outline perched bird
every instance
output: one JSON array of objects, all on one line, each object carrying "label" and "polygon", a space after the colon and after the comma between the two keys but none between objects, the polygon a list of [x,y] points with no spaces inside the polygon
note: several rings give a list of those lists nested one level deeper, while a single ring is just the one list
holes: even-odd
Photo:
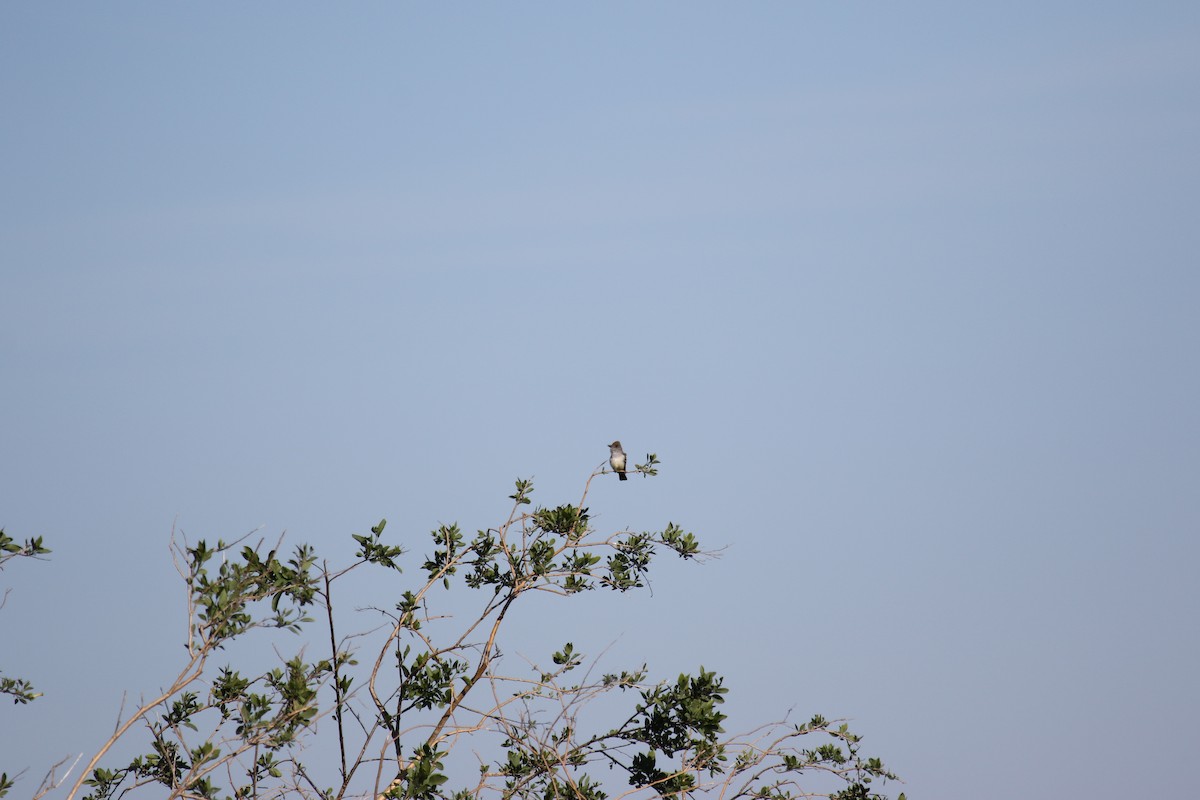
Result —
[{"label": "perched bird", "polygon": [[619,475],[619,480],[623,481],[627,480],[626,469],[626,455],[619,440],[610,444],[610,464],[612,468]]}]

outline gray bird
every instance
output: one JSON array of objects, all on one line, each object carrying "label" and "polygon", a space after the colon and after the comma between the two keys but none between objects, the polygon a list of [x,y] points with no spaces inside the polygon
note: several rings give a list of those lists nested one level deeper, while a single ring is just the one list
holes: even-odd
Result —
[{"label": "gray bird", "polygon": [[619,480],[623,481],[627,480],[626,469],[626,455],[622,448],[621,444],[618,440],[610,444],[610,464],[612,468],[619,475]]}]

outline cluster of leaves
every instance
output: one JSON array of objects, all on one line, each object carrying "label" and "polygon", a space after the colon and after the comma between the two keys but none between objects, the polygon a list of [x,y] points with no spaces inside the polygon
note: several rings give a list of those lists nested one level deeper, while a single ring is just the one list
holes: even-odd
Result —
[{"label": "cluster of leaves", "polygon": [[[52,551],[44,545],[43,537],[33,537],[21,542],[15,540],[0,527],[0,569],[4,568],[5,564],[12,559],[21,557],[34,558],[46,555]],[[0,674],[0,695],[10,696],[14,703],[26,704],[36,699],[42,695],[35,691],[31,682],[22,678],[11,678]],[[0,776],[0,797],[5,789],[6,776]]]},{"label": "cluster of leaves", "polygon": [[[804,725],[769,724],[756,740],[723,739],[725,715],[719,710],[727,692],[720,677],[702,667],[695,675],[681,674],[675,682],[644,686],[645,670],[606,675],[598,684],[559,688],[552,699],[566,711],[548,723],[537,720],[550,716],[531,707],[509,724],[509,738],[503,742],[507,758],[496,767],[505,780],[497,795],[538,800],[561,797],[576,800],[605,800],[611,787],[596,778],[596,769],[622,772],[632,792],[652,791],[662,798],[680,798],[700,794],[756,800],[791,800],[820,796],[843,800],[876,800],[885,797],[872,789],[873,781],[895,779],[879,759],[860,755],[859,740],[844,723],[832,723],[817,715]],[[640,699],[623,724],[600,735],[578,737],[580,726],[576,713],[609,689],[637,689]],[[804,779],[815,774],[825,775],[842,788],[822,794]],[[569,643],[553,660],[569,671],[581,662]],[[811,748],[800,748],[795,742],[815,735],[828,740]],[[453,800],[481,794],[477,790],[439,796]],[[543,674],[542,684],[557,686],[557,674]]]},{"label": "cluster of leaves", "polygon": [[[317,697],[333,668],[329,659],[310,661],[297,654],[283,665],[249,679],[228,665],[219,668],[210,680],[206,668],[208,658],[257,628],[299,632],[312,620],[305,612],[317,599],[322,580],[311,548],[301,545],[286,562],[273,549],[262,555],[259,548],[218,543],[213,547],[203,541],[182,550],[191,608],[188,645],[189,661],[174,683],[159,699],[142,707],[122,728],[122,733],[137,721],[143,721],[150,738],[148,751],[116,769],[96,766],[100,753],[80,781],[91,790],[87,800],[99,800],[119,796],[138,786],[155,785],[171,790],[169,796],[216,799],[229,796],[220,786],[216,777],[239,763],[244,780],[232,786],[232,798],[257,797],[264,779],[281,777],[280,760],[291,761],[286,751],[322,712]],[[192,688],[206,684],[208,690],[200,694]],[[204,736],[188,737],[203,728]]]},{"label": "cluster of leaves", "polygon": [[[39,558],[48,554],[52,551],[44,545],[43,537],[32,537],[19,542],[7,534],[4,529],[0,527],[0,571],[11,560],[17,558]],[[32,683],[25,678],[5,676],[0,672],[0,695],[11,697],[14,704],[26,704],[41,697],[41,693],[36,691]],[[0,798],[4,797],[15,784],[15,780],[4,771],[0,776]],[[0,608],[7,598],[7,592],[0,600]]]},{"label": "cluster of leaves", "polygon": [[[694,536],[671,522],[659,531],[598,533],[582,495],[581,503],[533,507],[533,482],[518,479],[507,520],[468,537],[455,523],[431,531],[429,551],[406,563],[407,549],[385,539],[386,519],[353,539],[357,547],[350,565],[331,571],[308,546],[297,547],[285,561],[276,549],[220,543],[178,547],[180,569],[189,589],[188,659],[175,681],[136,710],[87,766],[67,798],[87,786],[87,800],[117,799],[143,786],[156,796],[218,800],[277,797],[337,799],[368,796],[412,800],[470,800],[488,795],[526,800],[604,800],[614,791],[672,798],[709,792],[734,798],[784,800],[821,794],[799,781],[812,772],[832,776],[840,790],[825,794],[845,800],[881,797],[868,791],[872,780],[893,778],[877,760],[859,756],[855,735],[818,717],[803,726],[770,725],[770,741],[725,738],[723,678],[702,668],[673,682],[648,683],[646,666],[591,678],[583,656],[570,641],[549,656],[549,663],[513,673],[502,671],[501,632],[519,600],[536,592],[566,598],[596,591],[627,592],[645,585],[660,553],[695,561],[706,555]],[[207,662],[218,653],[250,653],[242,643],[273,630],[296,633],[312,630],[312,609],[324,609],[323,656],[307,656],[315,639],[276,667],[257,673]],[[390,608],[361,611],[382,615],[384,622],[339,638],[333,590],[340,580],[360,569],[372,570],[385,587],[394,581],[398,598]],[[109,748],[140,722],[148,738],[143,752],[117,767],[100,766]],[[430,611],[458,581],[475,610],[465,614]],[[335,739],[339,758],[333,765],[312,756],[321,738]],[[627,702],[617,726],[587,723],[597,707],[610,715]],[[479,775],[453,789],[464,778],[467,741]],[[632,471],[656,475],[658,460],[652,454]],[[815,736],[826,741],[806,750],[794,743]]]}]

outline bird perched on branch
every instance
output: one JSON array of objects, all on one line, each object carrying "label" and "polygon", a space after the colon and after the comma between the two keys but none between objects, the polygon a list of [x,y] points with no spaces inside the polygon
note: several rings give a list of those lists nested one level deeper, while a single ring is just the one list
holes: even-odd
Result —
[{"label": "bird perched on branch", "polygon": [[623,481],[627,480],[626,469],[626,455],[619,440],[610,444],[610,464],[612,468],[619,476],[619,480]]}]

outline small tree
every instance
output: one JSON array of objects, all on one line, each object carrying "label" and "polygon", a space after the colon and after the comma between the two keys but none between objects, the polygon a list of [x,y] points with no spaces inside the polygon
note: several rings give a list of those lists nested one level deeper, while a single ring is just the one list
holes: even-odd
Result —
[{"label": "small tree", "polygon": [[[871,782],[894,778],[877,759],[860,756],[859,739],[842,723],[815,717],[802,724],[772,723],[744,737],[724,737],[724,679],[703,668],[672,681],[649,682],[645,666],[593,676],[571,642],[521,671],[503,668],[502,633],[536,592],[566,599],[591,591],[629,592],[645,585],[656,558],[665,552],[693,562],[706,556],[694,536],[671,522],[659,531],[599,533],[591,524],[586,500],[592,480],[608,471],[601,466],[587,479],[580,503],[534,508],[532,481],[518,480],[506,520],[469,538],[454,523],[431,532],[432,552],[416,562],[416,581],[401,573],[407,553],[385,537],[386,520],[355,538],[355,561],[333,570],[306,544],[285,555],[260,543],[172,544],[189,594],[187,659],[175,679],[126,718],[71,785],[66,798],[118,799],[145,787],[154,798],[403,798],[407,800],[466,800],[489,797],[536,800],[703,796],[784,800],[795,797],[876,798]],[[375,625],[342,636],[333,588],[363,568],[394,576],[398,598],[390,608],[355,612],[376,617]],[[221,653],[238,653],[265,629],[316,631],[314,616],[321,619],[323,647],[313,639],[264,672],[214,664]],[[100,766],[113,746],[137,727],[148,737],[142,753],[118,766]],[[448,602],[437,588],[474,597],[472,613],[452,615],[431,606]],[[658,459],[652,454],[631,472],[657,475]],[[611,717],[611,724],[588,723],[592,711]]]}]

